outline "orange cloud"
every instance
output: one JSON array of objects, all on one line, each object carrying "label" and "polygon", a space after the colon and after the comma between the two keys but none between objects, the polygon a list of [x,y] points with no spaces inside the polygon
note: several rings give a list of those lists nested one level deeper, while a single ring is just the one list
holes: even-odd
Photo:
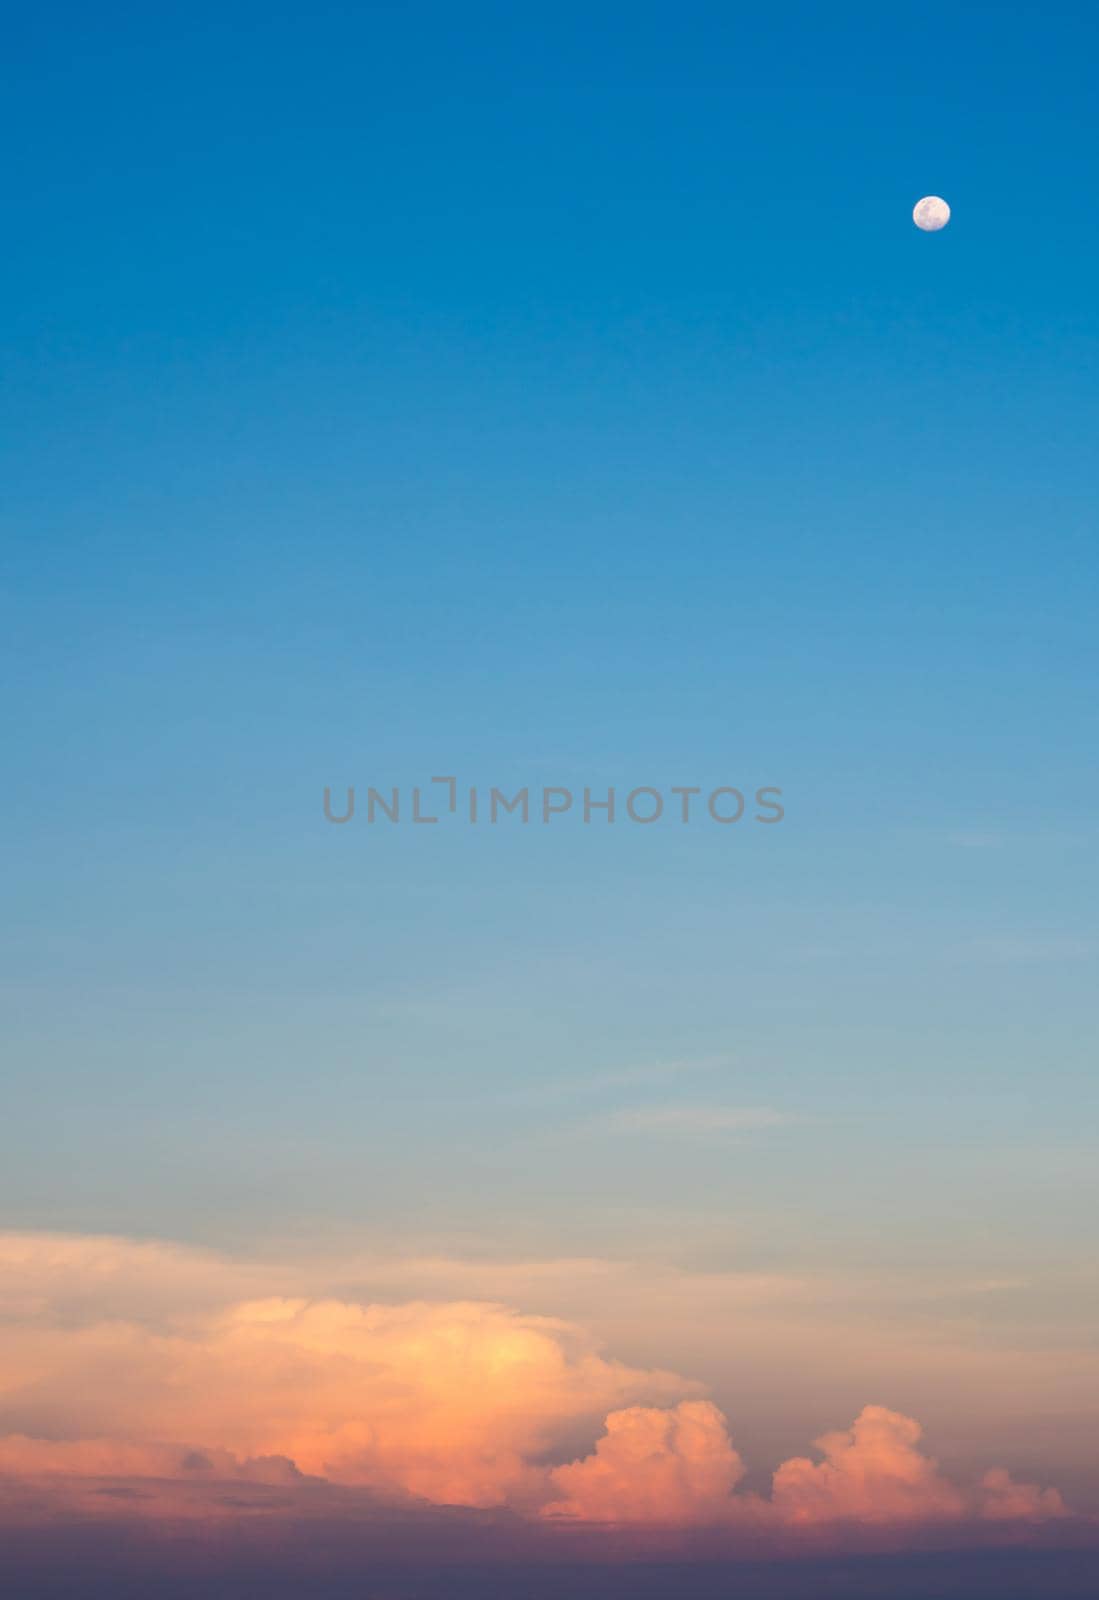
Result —
[{"label": "orange cloud", "polygon": [[[679,1396],[698,1387],[671,1374],[633,1368],[605,1357],[580,1330],[552,1318],[527,1316],[495,1303],[415,1301],[401,1305],[364,1305],[273,1296],[189,1312],[173,1302],[161,1279],[171,1276],[172,1253],[137,1256],[154,1271],[153,1309],[142,1312],[129,1245],[98,1240],[81,1248],[45,1241],[46,1269],[25,1240],[9,1257],[7,1315],[0,1327],[0,1434],[71,1440],[70,1472],[97,1452],[136,1450],[170,1441],[171,1449],[227,1452],[240,1460],[277,1456],[292,1460],[303,1474],[448,1505],[521,1507],[544,1494],[545,1468],[537,1464],[570,1430],[595,1428],[609,1410],[637,1400]],[[97,1317],[88,1279],[114,1303],[107,1318]],[[18,1267],[35,1292],[14,1293]],[[0,1448],[0,1472],[13,1459]]]},{"label": "orange cloud", "polygon": [[546,1516],[619,1523],[673,1523],[677,1525],[719,1523],[727,1518],[732,1508],[732,1492],[745,1473],[744,1465],[730,1443],[723,1414],[710,1402],[684,1402],[672,1409],[634,1407],[614,1412],[607,1419],[605,1436],[599,1440],[594,1455],[551,1471],[551,1482],[559,1496],[543,1509]]},{"label": "orange cloud", "polygon": [[820,1465],[801,1457],[784,1462],[774,1474],[771,1499],[733,1493],[744,1474],[744,1465],[731,1444],[722,1412],[707,1402],[693,1402],[669,1409],[635,1407],[611,1414],[593,1455],[550,1473],[558,1497],[544,1508],[545,1516],[595,1522],[714,1526],[731,1523],[790,1528],[845,1522],[867,1525],[940,1522],[975,1516],[988,1520],[1041,1521],[1067,1514],[1058,1492],[1015,1482],[1003,1468],[988,1472],[975,1494],[966,1493],[939,1473],[936,1463],[917,1448],[923,1430],[915,1420],[879,1406],[866,1406],[849,1430],[826,1435],[816,1442],[825,1458]]},{"label": "orange cloud", "polygon": [[[379,1306],[273,1301],[236,1307],[209,1335],[203,1351],[215,1369],[217,1426],[231,1428],[233,1446],[254,1453],[286,1453],[304,1470],[343,1483],[406,1492],[439,1504],[478,1506],[522,1503],[541,1489],[542,1473],[531,1461],[551,1447],[560,1430],[605,1414],[607,1406],[639,1393],[681,1390],[683,1382],[665,1374],[638,1371],[604,1358],[571,1326],[492,1304],[456,1303]],[[262,1372],[261,1397],[239,1391],[239,1376],[244,1369]]]},{"label": "orange cloud", "polygon": [[[866,1407],[850,1429],[818,1440],[823,1461],[795,1458],[777,1468],[770,1499],[740,1491],[744,1468],[720,1411],[685,1377],[613,1361],[575,1325],[488,1301],[456,1300],[376,1304],[286,1295],[273,1272],[167,1247],[115,1241],[25,1238],[0,1240],[0,1500],[11,1508],[21,1485],[83,1509],[116,1512],[133,1484],[138,1507],[196,1505],[195,1487],[251,1484],[293,1494],[333,1490],[442,1506],[502,1508],[543,1523],[794,1529],[829,1524],[932,1523],[961,1518],[1026,1524],[1066,1514],[1058,1493],[990,1471],[974,1491],[957,1488],[919,1448],[921,1429],[912,1419],[877,1406]],[[236,1489],[214,1498],[227,1515],[247,1501]],[[591,1453],[575,1459],[577,1438],[593,1439],[604,1428]]]}]

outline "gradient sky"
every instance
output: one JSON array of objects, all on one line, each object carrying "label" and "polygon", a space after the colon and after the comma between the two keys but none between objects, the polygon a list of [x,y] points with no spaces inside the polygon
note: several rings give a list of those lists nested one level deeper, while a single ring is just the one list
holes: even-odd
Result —
[{"label": "gradient sky", "polygon": [[[768,1467],[873,1402],[917,1412],[960,1466],[998,1460],[1092,1495],[1095,1415],[1096,551],[1096,15],[1084,5],[687,6],[53,5],[9,15],[2,82],[5,243],[0,256],[0,595],[7,666],[0,1221],[15,1231],[169,1240],[346,1286],[481,1296],[582,1321],[626,1361],[690,1374],[730,1413],[736,1445]],[[629,825],[330,827],[322,789],[410,787],[441,772],[478,787],[780,786],[782,826]],[[915,231],[910,208],[929,192],[954,208],[942,235]]]}]

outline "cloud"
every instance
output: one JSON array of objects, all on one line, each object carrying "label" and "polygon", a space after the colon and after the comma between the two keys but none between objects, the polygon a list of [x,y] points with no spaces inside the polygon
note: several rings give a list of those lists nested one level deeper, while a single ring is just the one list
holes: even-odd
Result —
[{"label": "cloud", "polygon": [[[217,1424],[231,1430],[231,1444],[250,1453],[286,1453],[304,1470],[338,1482],[412,1494],[435,1503],[474,1506],[521,1504],[540,1487],[542,1474],[531,1462],[553,1444],[556,1434],[598,1416],[625,1396],[681,1390],[682,1380],[607,1360],[567,1323],[527,1316],[500,1305],[455,1302],[371,1306],[278,1300],[237,1306],[208,1334],[202,1351],[217,1393]],[[261,1395],[252,1397],[238,1387],[243,1372],[262,1373]]]},{"label": "cloud", "polygon": [[1036,1484],[1015,1482],[1007,1471],[1001,1468],[994,1468],[985,1473],[980,1483],[978,1495],[978,1513],[984,1519],[990,1521],[1011,1521],[1040,1522],[1064,1517],[1068,1514],[1062,1497],[1056,1489],[1042,1488]]},{"label": "cloud", "polygon": [[620,1110],[610,1114],[600,1125],[612,1131],[689,1135],[706,1135],[716,1133],[737,1133],[779,1126],[790,1120],[785,1114],[769,1107],[737,1108],[706,1105],[659,1105]]},{"label": "cloud", "polygon": [[524,1084],[509,1093],[508,1099],[525,1103],[541,1103],[604,1094],[615,1089],[634,1088],[642,1085],[663,1084],[691,1075],[714,1072],[732,1065],[728,1057],[717,1055],[692,1059],[669,1060],[593,1071],[581,1077],[558,1075],[551,1080]]},{"label": "cloud", "polygon": [[724,1415],[709,1402],[687,1402],[670,1409],[632,1407],[612,1414],[592,1456],[553,1470],[551,1479],[559,1496],[542,1509],[545,1516],[616,1524],[749,1525],[788,1529],[849,1522],[861,1525],[933,1524],[974,1517],[1006,1521],[1045,1521],[1067,1514],[1058,1492],[1015,1482],[1003,1468],[988,1471],[975,1492],[968,1493],[941,1475],[935,1461],[918,1448],[923,1431],[915,1420],[880,1406],[866,1406],[849,1430],[829,1434],[816,1441],[824,1462],[794,1457],[775,1470],[770,1499],[734,1493],[746,1470],[730,1440]]},{"label": "cloud", "polygon": [[744,1465],[730,1443],[723,1414],[711,1402],[683,1402],[671,1409],[633,1407],[611,1413],[593,1456],[552,1470],[551,1479],[558,1497],[543,1508],[546,1516],[598,1522],[689,1525],[717,1523],[727,1519],[732,1509],[731,1493],[744,1474]]},{"label": "cloud", "polygon": [[0,1472],[9,1476],[39,1477],[50,1473],[70,1477],[124,1478],[151,1478],[200,1477],[270,1479],[272,1462],[276,1464],[276,1475],[280,1481],[301,1476],[284,1457],[241,1462],[225,1450],[203,1451],[156,1443],[144,1443],[107,1439],[53,1440],[11,1434],[0,1438]]},{"label": "cloud", "polygon": [[1058,1494],[992,1469],[972,1491],[955,1486],[920,1448],[921,1427],[902,1414],[868,1405],[849,1430],[819,1439],[820,1462],[795,1457],[777,1468],[770,1498],[742,1492],[744,1469],[721,1412],[685,1376],[614,1360],[576,1324],[491,1300],[418,1298],[392,1303],[287,1294],[279,1271],[170,1247],[117,1240],[11,1236],[0,1240],[0,1518],[27,1517],[29,1505],[98,1515],[230,1515],[336,1495],[341,1512],[364,1503],[506,1512],[532,1525],[796,1529],[847,1523],[868,1526],[971,1519],[986,1524],[1029,1524],[1065,1514]]},{"label": "cloud", "polygon": [[[9,1300],[0,1328],[0,1435],[93,1442],[101,1453],[167,1441],[180,1450],[224,1451],[239,1459],[285,1456],[307,1475],[442,1504],[474,1506],[523,1505],[545,1481],[538,1459],[569,1431],[596,1427],[609,1410],[638,1399],[677,1397],[698,1387],[675,1375],[632,1367],[605,1357],[582,1331],[558,1319],[525,1315],[497,1303],[453,1301],[365,1305],[281,1295],[210,1305],[229,1285],[220,1263],[198,1293],[199,1263],[181,1261],[185,1283],[201,1304],[195,1313],[166,1293],[160,1274],[175,1257],[108,1241],[42,1241],[42,1259],[26,1241],[9,1251]],[[152,1269],[151,1306],[140,1315],[131,1274],[136,1263]],[[111,1310],[98,1316],[88,1282],[102,1282]],[[36,1457],[21,1443],[21,1458],[32,1468]],[[69,1471],[90,1456],[73,1451]]]},{"label": "cloud", "polygon": [[844,1520],[874,1523],[950,1519],[964,1515],[967,1503],[961,1492],[939,1474],[936,1463],[917,1448],[923,1431],[915,1420],[877,1405],[866,1406],[849,1430],[825,1435],[816,1442],[825,1459],[820,1465],[802,1457],[786,1461],[774,1474],[773,1502],[785,1520],[797,1524]]}]

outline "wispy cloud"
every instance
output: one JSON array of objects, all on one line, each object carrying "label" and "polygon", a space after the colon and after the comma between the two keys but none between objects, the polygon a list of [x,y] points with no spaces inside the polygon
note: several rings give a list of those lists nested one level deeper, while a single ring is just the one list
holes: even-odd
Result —
[{"label": "wispy cloud", "polygon": [[595,1097],[621,1089],[640,1088],[649,1085],[670,1084],[690,1076],[714,1072],[733,1065],[728,1057],[712,1056],[632,1064],[596,1070],[582,1076],[555,1076],[553,1081],[523,1087],[508,1098],[526,1103],[568,1100],[572,1098]]},{"label": "wispy cloud", "polygon": [[779,1126],[792,1121],[789,1115],[769,1107],[735,1107],[667,1104],[643,1106],[617,1110],[601,1120],[599,1126],[611,1132],[694,1136],[718,1134],[736,1134]]}]

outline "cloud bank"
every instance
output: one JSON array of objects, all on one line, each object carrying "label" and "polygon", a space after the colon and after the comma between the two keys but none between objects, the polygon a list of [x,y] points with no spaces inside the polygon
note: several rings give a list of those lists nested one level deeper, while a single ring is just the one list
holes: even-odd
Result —
[{"label": "cloud bank", "polygon": [[10,1522],[73,1512],[118,1516],[237,1516],[264,1506],[301,1506],[327,1494],[329,1509],[362,1503],[503,1513],[536,1527],[719,1528],[784,1533],[823,1527],[927,1526],[966,1522],[1021,1528],[1067,1515],[1057,1490],[1017,1481],[995,1464],[972,1485],[953,1483],[924,1450],[918,1422],[879,1405],[866,1405],[849,1429],[816,1440],[818,1459],[795,1457],[777,1466],[768,1493],[744,1491],[745,1470],[722,1413],[684,1376],[614,1361],[573,1324],[488,1301],[447,1299],[376,1304],[268,1293],[267,1271],[169,1247],[113,1240],[0,1235],[0,1517]]}]

